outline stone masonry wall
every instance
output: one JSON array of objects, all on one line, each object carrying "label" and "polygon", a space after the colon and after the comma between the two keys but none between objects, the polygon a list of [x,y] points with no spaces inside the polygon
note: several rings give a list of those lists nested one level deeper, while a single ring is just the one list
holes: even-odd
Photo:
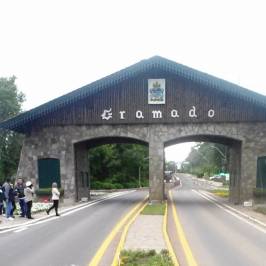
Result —
[{"label": "stone masonry wall", "polygon": [[256,184],[257,157],[266,155],[266,123],[227,123],[205,124],[194,123],[192,124],[164,124],[142,125],[123,125],[75,126],[53,127],[44,128],[38,131],[33,131],[31,135],[26,137],[21,154],[21,157],[18,170],[18,176],[28,179],[35,179],[38,187],[38,178],[37,159],[49,157],[60,159],[61,181],[62,186],[65,190],[65,198],[75,199],[75,161],[74,144],[90,139],[104,137],[126,137],[144,141],[149,143],[149,147],[150,167],[149,171],[150,177],[150,196],[152,200],[163,200],[163,187],[164,143],[186,136],[195,136],[200,135],[221,136],[231,138],[241,141],[242,145],[241,149],[242,153],[237,155],[240,159],[241,164],[240,190],[239,196],[241,201],[248,199],[252,197],[252,191]]}]

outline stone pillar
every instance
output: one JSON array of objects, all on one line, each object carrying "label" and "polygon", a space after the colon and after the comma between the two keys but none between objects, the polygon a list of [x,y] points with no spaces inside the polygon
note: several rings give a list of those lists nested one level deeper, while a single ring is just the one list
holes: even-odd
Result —
[{"label": "stone pillar", "polygon": [[25,180],[23,181],[31,180],[33,183],[38,184],[37,165],[37,157],[34,151],[35,146],[34,146],[28,138],[25,138],[22,148],[20,156],[20,159],[17,172],[17,177],[22,178]]},{"label": "stone pillar", "polygon": [[149,143],[149,200],[152,202],[160,202],[164,200],[164,144],[158,140],[153,138],[152,137]]},{"label": "stone pillar", "polygon": [[88,153],[88,149],[84,144],[80,143],[75,145],[75,171],[76,191],[76,200],[81,200],[81,198],[90,198],[89,187],[89,164]]},{"label": "stone pillar", "polygon": [[229,166],[230,180],[230,184],[229,191],[230,189],[229,200],[230,202],[236,204],[240,204],[240,189],[241,169],[241,144],[239,143],[235,143],[230,147],[229,154]]},{"label": "stone pillar", "polygon": [[256,186],[257,164],[258,152],[260,149],[259,144],[252,140],[250,142],[246,140],[246,141],[242,146],[241,167],[241,173],[240,194],[241,202],[246,201],[253,199],[253,190]]}]

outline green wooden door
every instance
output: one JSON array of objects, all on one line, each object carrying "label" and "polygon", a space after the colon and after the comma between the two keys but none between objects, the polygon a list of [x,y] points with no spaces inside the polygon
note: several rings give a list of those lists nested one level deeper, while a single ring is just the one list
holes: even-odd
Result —
[{"label": "green wooden door", "polygon": [[259,188],[266,188],[266,156],[262,157],[259,157],[257,163],[257,178],[256,187]]},{"label": "green wooden door", "polygon": [[49,188],[51,187],[53,182],[56,182],[59,188],[60,186],[61,188],[60,168],[60,161],[57,159],[50,158],[46,158],[44,159],[39,159],[38,162],[38,170],[39,184],[39,188]]}]

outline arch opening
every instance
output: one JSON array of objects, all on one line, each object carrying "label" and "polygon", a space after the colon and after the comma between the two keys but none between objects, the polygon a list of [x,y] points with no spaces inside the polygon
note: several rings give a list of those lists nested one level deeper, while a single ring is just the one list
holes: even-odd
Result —
[{"label": "arch opening", "polygon": [[[194,177],[194,179],[202,181],[196,184],[205,184],[205,188],[208,188],[209,190],[220,189],[228,190],[229,200],[237,204],[240,203],[240,190],[241,168],[241,141],[239,140],[223,136],[209,135],[192,135],[169,140],[164,143],[165,153],[165,162],[164,173],[166,177],[171,172],[171,176],[172,182],[177,182],[188,174],[188,178]],[[170,182],[166,178],[165,182]]]},{"label": "arch opening", "polygon": [[90,189],[115,189],[132,188],[148,186],[149,179],[148,178],[148,143],[144,141],[137,139],[125,137],[115,137],[100,137],[82,141],[74,144],[75,158],[75,171],[76,193],[76,199],[79,200],[83,197],[90,197]]}]

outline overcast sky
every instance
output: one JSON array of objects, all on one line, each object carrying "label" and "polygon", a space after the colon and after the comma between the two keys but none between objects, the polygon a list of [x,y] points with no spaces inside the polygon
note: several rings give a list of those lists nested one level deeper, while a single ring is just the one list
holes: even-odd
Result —
[{"label": "overcast sky", "polygon": [[229,0],[216,1],[198,0],[171,1],[141,0],[105,0],[89,1],[47,0],[43,1],[39,0],[8,1],[0,0],[0,77],[17,76],[17,87],[26,94],[25,111],[137,62],[155,55],[159,55],[235,83],[266,95],[266,28],[265,1]]}]

